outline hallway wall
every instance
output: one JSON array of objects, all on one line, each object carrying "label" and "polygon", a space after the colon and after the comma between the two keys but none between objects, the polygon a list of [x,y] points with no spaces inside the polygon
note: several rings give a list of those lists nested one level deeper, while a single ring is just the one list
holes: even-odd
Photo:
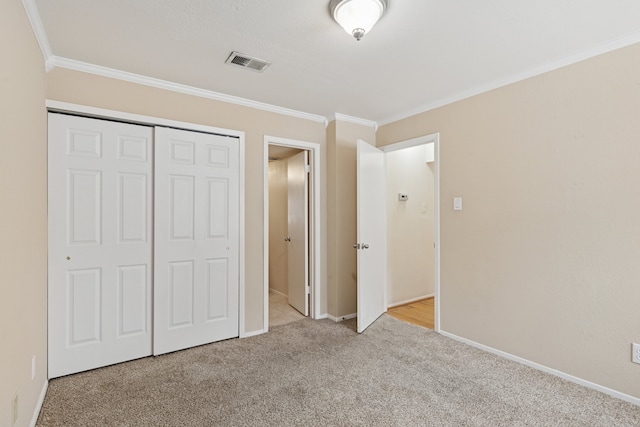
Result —
[{"label": "hallway wall", "polygon": [[274,290],[284,295],[288,295],[288,244],[284,240],[288,232],[288,192],[287,159],[280,159],[282,160],[270,161],[268,165],[269,171],[269,288]]},{"label": "hallway wall", "polygon": [[[386,153],[387,190],[388,256],[388,271],[387,302],[389,306],[433,295],[434,291],[434,184],[433,163],[426,164],[426,145],[421,145]],[[408,194],[408,201],[399,201],[398,193]]]},{"label": "hallway wall", "polygon": [[356,147],[358,139],[362,139],[371,145],[375,145],[376,136],[374,128],[341,120],[330,121],[327,131],[327,175],[328,189],[327,197],[328,223],[327,249],[328,255],[327,273],[328,281],[328,314],[337,318],[354,315],[357,311],[357,256],[353,245],[356,241],[357,233],[356,224],[357,201],[356,192]]}]

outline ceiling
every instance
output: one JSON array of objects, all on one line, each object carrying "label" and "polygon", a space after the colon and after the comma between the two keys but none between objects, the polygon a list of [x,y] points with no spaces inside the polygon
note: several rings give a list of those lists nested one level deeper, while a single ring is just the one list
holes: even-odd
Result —
[{"label": "ceiling", "polygon": [[[333,21],[328,10],[329,0],[54,0],[29,0],[34,1],[54,57],[78,61],[330,118],[337,113],[382,123],[435,107],[610,50],[640,41],[640,2],[633,0],[390,0],[387,12],[371,32],[358,42]],[[273,62],[262,74],[224,63],[232,50]]]},{"label": "ceiling", "polygon": [[269,144],[268,149],[268,153],[269,161],[273,161],[285,159],[297,154],[303,150],[291,147]]}]

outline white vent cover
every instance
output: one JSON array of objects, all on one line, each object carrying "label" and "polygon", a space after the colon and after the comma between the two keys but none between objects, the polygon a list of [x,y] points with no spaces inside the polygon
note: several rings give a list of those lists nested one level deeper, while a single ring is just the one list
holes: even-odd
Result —
[{"label": "white vent cover", "polygon": [[233,51],[225,62],[225,63],[234,65],[249,69],[257,72],[261,72],[265,70],[271,63],[263,60],[240,53]]}]

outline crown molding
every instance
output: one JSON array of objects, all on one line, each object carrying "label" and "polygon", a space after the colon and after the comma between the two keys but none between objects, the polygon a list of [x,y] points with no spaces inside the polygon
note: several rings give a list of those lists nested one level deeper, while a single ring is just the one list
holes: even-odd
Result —
[{"label": "crown molding", "polygon": [[238,97],[168,81],[92,64],[61,57],[53,56],[52,62],[54,66],[120,80],[156,88],[214,100],[243,106],[312,121],[322,123],[326,126],[328,122],[326,117],[309,113],[299,111]]},{"label": "crown molding", "polygon": [[22,0],[23,6],[39,46],[44,59],[45,68],[46,72],[50,71],[54,67],[53,62],[53,54],[36,6],[34,0]]},{"label": "crown molding", "polygon": [[582,52],[546,64],[526,71],[522,73],[517,74],[482,85],[418,107],[395,115],[390,116],[378,122],[379,126],[383,126],[403,119],[423,113],[487,92],[558,69],[616,50],[638,43],[640,43],[640,31],[628,36],[613,40]]},{"label": "crown molding", "polygon": [[331,118],[331,120],[337,120],[356,124],[372,128],[376,132],[378,128],[378,124],[377,122],[352,116],[347,115],[339,113],[335,113]]}]

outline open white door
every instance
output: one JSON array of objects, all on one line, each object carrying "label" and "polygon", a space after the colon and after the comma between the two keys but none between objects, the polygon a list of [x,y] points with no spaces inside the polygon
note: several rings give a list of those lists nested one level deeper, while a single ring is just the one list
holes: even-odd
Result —
[{"label": "open white door", "polygon": [[156,141],[155,157],[154,332],[153,351],[154,355],[239,336],[239,144],[237,138],[158,127],[155,131]]},{"label": "open white door", "polygon": [[385,157],[383,152],[364,141],[358,139],[357,144],[357,242],[355,246],[357,253],[357,327],[358,334],[362,332],[386,311],[386,294],[387,260],[386,253],[387,241],[386,212],[387,208],[386,201]]},{"label": "open white door", "polygon": [[308,241],[308,174],[307,170],[308,158],[308,152],[304,151],[287,159],[288,171],[288,266],[288,298],[289,304],[305,316],[309,316],[308,279],[308,254],[309,250]]},{"label": "open white door", "polygon": [[152,239],[152,175],[152,127],[49,113],[48,211],[49,247],[48,262],[48,375],[52,378],[151,355]]}]

